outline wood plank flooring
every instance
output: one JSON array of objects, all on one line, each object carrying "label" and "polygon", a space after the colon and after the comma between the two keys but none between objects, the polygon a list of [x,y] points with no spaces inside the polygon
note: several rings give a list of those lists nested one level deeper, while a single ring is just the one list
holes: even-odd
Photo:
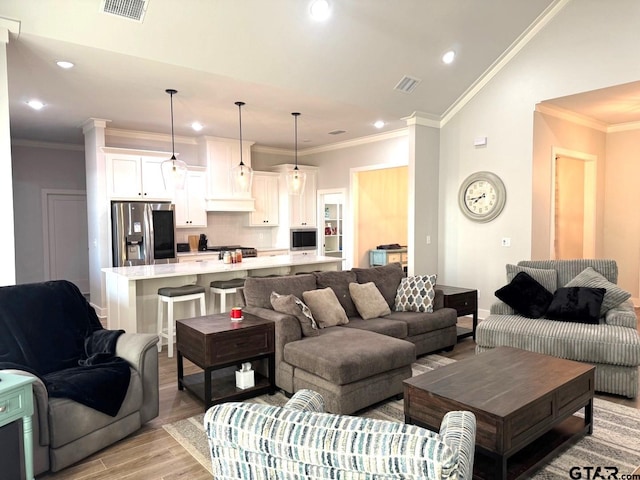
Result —
[{"label": "wood plank flooring", "polygon": [[[56,473],[46,473],[36,477],[40,480],[178,480],[198,480],[211,479],[210,474],[163,429],[162,425],[192,416],[203,411],[202,403],[186,391],[177,391],[176,359],[167,357],[167,351],[164,347],[159,356],[160,398],[159,416],[145,425],[142,429],[123,440],[103,450],[68,468]],[[475,342],[469,337],[460,341],[453,351],[439,354],[458,360],[475,355]],[[629,399],[612,395],[597,394],[596,397],[635,408],[640,408],[640,399]],[[196,373],[199,369],[185,360],[185,374]],[[467,318],[460,318],[460,325],[471,328],[471,320]]]}]

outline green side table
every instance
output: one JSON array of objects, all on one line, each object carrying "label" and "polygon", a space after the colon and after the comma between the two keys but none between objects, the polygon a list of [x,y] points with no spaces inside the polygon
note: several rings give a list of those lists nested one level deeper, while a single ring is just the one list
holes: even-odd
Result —
[{"label": "green side table", "polygon": [[28,480],[33,480],[33,429],[32,425],[33,405],[33,399],[32,384],[36,378],[21,375],[5,373],[0,373],[0,427],[4,426],[21,418],[23,423],[23,442],[25,477]]}]

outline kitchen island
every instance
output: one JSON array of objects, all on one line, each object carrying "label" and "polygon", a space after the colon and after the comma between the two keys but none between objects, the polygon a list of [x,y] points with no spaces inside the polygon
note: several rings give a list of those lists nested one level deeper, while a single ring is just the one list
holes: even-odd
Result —
[{"label": "kitchen island", "polygon": [[[210,281],[254,276],[287,275],[318,270],[341,270],[343,260],[339,258],[313,255],[280,255],[267,257],[247,258],[240,263],[226,264],[219,260],[213,260],[194,262],[107,268],[102,268],[107,302],[107,329],[122,329],[129,333],[156,333],[157,325],[157,290],[162,287],[172,287],[193,284],[201,285],[209,290]],[[175,307],[175,318],[183,318],[193,316],[189,307],[178,303]]]}]

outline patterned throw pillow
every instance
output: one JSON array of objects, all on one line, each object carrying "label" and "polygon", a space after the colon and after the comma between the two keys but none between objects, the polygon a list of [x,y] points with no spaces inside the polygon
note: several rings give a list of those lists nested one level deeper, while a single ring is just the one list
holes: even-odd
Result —
[{"label": "patterned throw pillow", "polygon": [[395,311],[433,312],[433,302],[435,295],[434,287],[436,283],[437,275],[422,275],[407,277],[402,279],[398,287],[395,300]]},{"label": "patterned throw pillow", "polygon": [[278,312],[294,316],[297,318],[300,324],[303,335],[307,337],[319,335],[319,328],[309,308],[304,302],[294,295],[281,295],[275,292],[271,292],[270,299],[273,309]]}]

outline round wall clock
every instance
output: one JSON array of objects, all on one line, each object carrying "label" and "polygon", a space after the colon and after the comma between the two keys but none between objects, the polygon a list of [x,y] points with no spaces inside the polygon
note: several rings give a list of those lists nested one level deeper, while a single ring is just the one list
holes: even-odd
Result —
[{"label": "round wall clock", "polygon": [[506,190],[504,184],[500,178],[492,172],[482,171],[471,174],[462,182],[459,192],[459,205],[462,213],[470,219],[477,222],[488,222],[496,218],[502,211],[505,205],[506,199]]}]

